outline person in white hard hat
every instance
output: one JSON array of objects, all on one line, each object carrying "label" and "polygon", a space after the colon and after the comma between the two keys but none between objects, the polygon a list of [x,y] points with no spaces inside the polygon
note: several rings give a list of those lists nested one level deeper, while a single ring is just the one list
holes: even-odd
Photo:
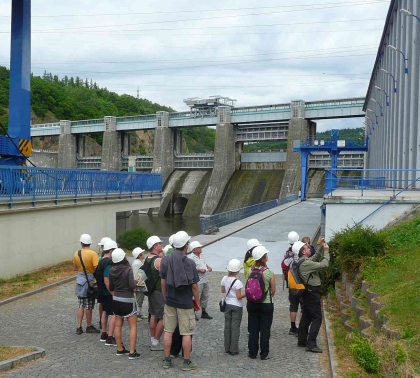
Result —
[{"label": "person in white hard hat", "polygon": [[[121,356],[128,355],[128,359],[138,359],[141,355],[136,351],[137,331],[137,308],[134,296],[134,292],[136,285],[130,264],[126,258],[125,252],[122,249],[118,248],[112,252],[112,259],[113,265],[109,274],[109,289],[113,294],[113,308],[115,319],[115,338],[117,346],[116,356]],[[129,337],[130,349],[126,350],[122,342],[122,328],[124,318],[128,322],[130,330]]]},{"label": "person in white hard hat", "polygon": [[[102,259],[104,256],[104,252],[103,248],[105,243],[109,241],[112,241],[112,239],[108,237],[103,237],[99,243],[98,244],[99,249],[98,254]],[[102,329],[102,319],[103,309],[100,296],[97,300],[98,305],[99,321],[99,328]]]},{"label": "person in white hard hat", "polygon": [[[100,260],[95,272],[95,276],[97,280],[98,290],[98,300],[101,302],[103,309],[101,321],[101,334],[100,341],[105,342],[105,345],[110,346],[116,345],[114,335],[115,319],[112,306],[113,306],[113,298],[109,288],[109,274],[112,267],[112,263],[111,256],[113,251],[118,248],[117,243],[110,239],[103,245],[104,256]],[[107,333],[107,331],[108,319],[109,321],[109,328]]]},{"label": "person in white hard hat", "polygon": [[169,244],[167,245],[163,248],[163,253],[164,251],[165,256],[169,255],[174,252],[172,251],[174,250],[172,246],[172,245]]},{"label": "person in white hard hat", "polygon": [[[88,285],[93,286],[95,278],[94,273],[99,261],[98,254],[90,248],[92,240],[89,234],[82,234],[80,238],[81,250],[75,252],[73,259],[73,270],[78,272],[76,279],[76,296],[78,297],[79,305],[77,316],[77,325],[76,334],[83,334],[82,323],[84,315],[86,314],[86,323],[87,321],[86,333],[100,333],[100,331],[92,325],[92,311],[95,305],[95,298],[87,296]],[[81,258],[85,267],[86,275],[84,271]]]},{"label": "person in white hard hat", "polygon": [[146,243],[147,247],[150,252],[149,256],[146,257],[143,265],[150,264],[151,272],[155,282],[155,289],[152,293],[148,295],[148,299],[150,319],[149,324],[151,342],[150,351],[163,351],[163,346],[159,342],[160,338],[162,335],[164,327],[163,323],[164,309],[164,301],[162,292],[161,279],[159,275],[161,260],[160,254],[163,252],[163,244],[161,240],[158,236],[152,236],[147,239]]},{"label": "person in white hard hat", "polygon": [[252,359],[256,358],[258,354],[258,350],[260,350],[260,359],[265,360],[269,358],[269,344],[271,328],[273,319],[274,307],[272,298],[274,297],[276,290],[276,282],[274,272],[267,267],[268,255],[269,251],[263,246],[258,246],[253,249],[253,255],[255,264],[251,271],[250,275],[255,271],[259,271],[263,276],[266,289],[264,299],[258,303],[250,301],[247,297],[248,326],[249,334],[248,348],[249,352],[248,356]]},{"label": "person in white hard hat", "polygon": [[[287,278],[288,272],[291,266],[294,261],[298,262],[298,255],[293,252],[292,249],[293,244],[299,240],[299,236],[296,231],[291,231],[288,235],[288,239],[289,247],[282,262],[283,278],[287,282]],[[291,326],[289,330],[289,335],[297,336],[298,330],[296,326],[296,321],[298,310],[300,305],[302,310],[302,303],[303,301],[301,297],[297,297],[289,292],[289,310]]]},{"label": "person in white hard hat", "polygon": [[99,252],[100,257],[103,257],[104,256],[103,249],[104,246],[107,241],[111,241],[112,239],[108,237],[103,237],[99,243],[98,242]]},{"label": "person in white hard hat", "polygon": [[192,338],[195,328],[193,295],[196,300],[199,296],[198,284],[199,280],[198,273],[194,262],[190,259],[185,257],[187,253],[190,236],[184,231],[178,231],[173,238],[173,244],[175,251],[170,255],[162,259],[160,274],[162,283],[162,288],[165,300],[164,323],[165,330],[164,339],[164,355],[163,368],[169,369],[172,365],[170,353],[172,343],[173,335],[178,325],[182,339],[184,358],[182,369],[184,371],[195,370],[197,367],[195,363],[190,360],[192,342]]},{"label": "person in white hard hat", "polygon": [[252,253],[253,249],[257,246],[261,246],[262,244],[256,239],[249,239],[247,243],[247,251],[244,258],[244,263],[243,263],[245,279],[246,281],[248,278],[250,269],[254,266],[255,261],[252,255]]},{"label": "person in white hard hat", "polygon": [[322,322],[321,297],[321,280],[319,272],[328,268],[330,259],[328,244],[322,238],[322,245],[315,254],[311,258],[311,251],[309,246],[305,243],[298,241],[294,243],[292,248],[293,252],[298,254],[299,260],[299,273],[305,285],[305,290],[303,294],[303,301],[304,305],[298,331],[298,347],[305,347],[306,351],[317,353],[322,353],[322,351],[317,345],[317,338]]},{"label": "person in white hard hat", "polygon": [[236,277],[242,268],[241,262],[237,259],[231,259],[227,266],[228,275],[223,277],[221,281],[221,292],[226,294],[225,300],[226,304],[226,309],[224,313],[225,317],[224,334],[224,342],[225,352],[234,355],[239,354],[239,345],[240,329],[243,313],[243,305],[242,300],[245,296],[245,294],[240,292],[244,284]]},{"label": "person in white hard hat", "polygon": [[[132,268],[134,277],[136,278],[139,270],[142,265],[145,258],[145,254],[143,253],[146,251],[139,247],[135,247],[132,252],[132,256],[134,257],[134,261],[132,263]],[[135,295],[137,306],[137,316],[138,320],[145,319],[149,318],[148,317],[147,315],[142,315],[142,308],[145,295],[141,292],[137,291],[136,290]]]},{"label": "person in white hard hat", "polygon": [[[213,319],[207,312],[206,310],[208,303],[209,297],[209,293],[208,272],[212,272],[212,268],[207,264],[202,256],[202,245],[198,241],[194,241],[189,244],[188,251],[193,252],[188,255],[194,262],[199,276],[200,281],[198,282],[199,294],[199,298],[196,298],[199,300],[202,311],[201,318],[210,320]],[[197,315],[196,316],[196,320],[198,320]]]}]

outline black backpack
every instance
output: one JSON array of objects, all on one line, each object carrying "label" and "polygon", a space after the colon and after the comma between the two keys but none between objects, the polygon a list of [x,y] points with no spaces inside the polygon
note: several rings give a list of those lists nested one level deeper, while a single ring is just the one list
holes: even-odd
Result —
[{"label": "black backpack", "polygon": [[157,281],[153,278],[152,271],[152,264],[154,264],[154,262],[158,257],[159,256],[155,256],[151,258],[146,258],[144,264],[139,269],[143,270],[146,276],[146,279],[144,280],[147,290],[144,294],[144,295],[148,296],[152,294],[156,289],[156,283]]},{"label": "black backpack", "polygon": [[94,273],[94,276],[97,282],[98,290],[98,296],[100,299],[103,295],[102,294],[103,288],[106,288],[104,281],[104,277],[103,275],[105,270],[108,265],[112,265],[112,261],[111,258],[101,258],[97,267]]}]

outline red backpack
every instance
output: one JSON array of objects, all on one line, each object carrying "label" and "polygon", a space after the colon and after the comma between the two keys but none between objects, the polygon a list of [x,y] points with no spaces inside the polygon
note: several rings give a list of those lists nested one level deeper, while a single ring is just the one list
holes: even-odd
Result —
[{"label": "red backpack", "polygon": [[288,288],[288,273],[290,269],[291,264],[287,265],[285,261],[290,258],[294,258],[294,254],[291,249],[291,247],[286,251],[285,256],[281,263],[281,267],[283,272],[283,291],[286,283],[286,288]]}]

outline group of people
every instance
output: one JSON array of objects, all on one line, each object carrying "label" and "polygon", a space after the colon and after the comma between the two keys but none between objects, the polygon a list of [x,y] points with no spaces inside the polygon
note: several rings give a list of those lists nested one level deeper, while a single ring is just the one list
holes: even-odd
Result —
[{"label": "group of people", "polygon": [[[146,242],[148,252],[139,247],[132,251],[134,262],[130,265],[123,250],[117,247],[117,243],[109,238],[103,238],[100,243],[100,255],[91,249],[92,239],[87,233],[80,236],[81,249],[74,254],[73,263],[74,270],[78,272],[76,280],[76,293],[79,303],[76,334],[83,334],[82,321],[86,315],[86,333],[101,333],[100,340],[109,346],[117,346],[116,356],[128,355],[128,359],[137,359],[141,355],[136,351],[137,329],[137,320],[148,319],[152,351],[163,351],[164,355],[162,365],[166,370],[172,366],[172,359],[182,352],[184,359],[182,369],[187,371],[196,369],[196,364],[190,358],[192,347],[192,337],[197,319],[197,311],[201,311],[201,319],[212,319],[207,310],[209,298],[208,273],[213,271],[202,257],[202,245],[196,241],[190,242],[190,236],[182,230],[169,237],[169,244],[165,247],[158,236],[151,236]],[[248,314],[248,357],[254,359],[259,356],[261,360],[269,359],[269,343],[274,311],[273,298],[276,292],[276,278],[274,273],[267,265],[269,251],[256,239],[250,239],[247,243],[247,251],[243,263],[237,259],[229,260],[226,273],[221,282],[221,291],[225,296],[224,348],[226,353],[236,356],[239,352],[240,327],[243,314],[243,299],[246,298],[246,307]],[[288,234],[290,247],[282,264],[299,263],[299,272],[306,286],[304,294],[298,298],[289,293],[291,326],[289,334],[298,336],[298,345],[312,352],[323,352],[315,343],[322,320],[320,301],[320,284],[319,271],[329,266],[328,246],[325,242],[317,252],[311,250],[310,241],[300,241],[296,231]],[[129,350],[122,344],[122,327],[125,318],[129,325]],[[95,306],[95,297],[99,303],[100,331],[92,323],[92,312]],[[144,283],[145,272],[147,272],[147,280],[153,283],[146,291],[139,289],[140,282]],[[148,298],[148,316],[141,313],[145,294]],[[302,312],[299,328],[295,327],[299,304]],[[244,268],[246,285],[241,282],[237,274]],[[97,295],[93,293],[97,282]]]},{"label": "group of people", "polygon": [[[182,352],[184,359],[182,370],[188,371],[196,369],[196,364],[190,360],[192,338],[198,318],[195,311],[201,311],[201,319],[212,319],[207,310],[209,295],[208,272],[213,271],[201,256],[202,246],[198,241],[190,242],[190,237],[185,231],[180,231],[169,238],[169,244],[165,247],[158,236],[150,236],[146,242],[148,253],[139,246],[132,251],[134,262],[130,265],[123,250],[117,247],[117,243],[109,238],[103,238],[99,244],[100,255],[91,249],[92,240],[89,234],[83,234],[80,238],[81,249],[74,254],[73,269],[78,272],[76,280],[76,293],[79,303],[76,334],[83,334],[82,321],[86,314],[86,333],[101,333],[100,340],[107,345],[117,347],[116,356],[128,355],[128,359],[137,359],[141,355],[136,351],[137,329],[137,320],[148,319],[151,339],[150,351],[164,351],[163,367],[168,368],[172,366],[171,358]],[[130,330],[129,337],[129,350],[122,343],[122,327],[125,318],[128,322]],[[99,303],[100,331],[92,323],[92,311],[95,306],[95,297]],[[142,280],[140,271],[147,272],[148,290],[140,290],[139,285]],[[148,298],[148,317],[141,313],[145,294]],[[97,285],[97,293],[92,292]]]}]

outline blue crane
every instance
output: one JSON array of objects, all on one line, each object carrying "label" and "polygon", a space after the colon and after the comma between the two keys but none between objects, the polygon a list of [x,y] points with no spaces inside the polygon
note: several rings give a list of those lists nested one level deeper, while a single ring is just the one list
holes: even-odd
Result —
[{"label": "blue crane", "polygon": [[368,138],[366,138],[366,142],[362,143],[354,141],[339,141],[339,130],[333,129],[331,132],[331,141],[322,141],[309,139],[304,142],[300,142],[300,145],[293,148],[294,152],[301,152],[301,199],[306,201],[306,192],[308,180],[308,156],[313,152],[319,152],[321,151],[329,153],[331,158],[331,170],[326,170],[325,181],[326,182],[325,193],[329,193],[336,189],[337,177],[336,173],[338,166],[338,155],[343,151],[367,151],[368,147]]},{"label": "blue crane", "polygon": [[6,136],[0,136],[0,165],[5,166],[14,166],[25,165],[27,157],[31,155],[32,149],[30,130],[31,102],[31,91],[30,87],[31,71],[31,0],[12,0],[11,39],[10,70],[9,113],[8,130]]}]

